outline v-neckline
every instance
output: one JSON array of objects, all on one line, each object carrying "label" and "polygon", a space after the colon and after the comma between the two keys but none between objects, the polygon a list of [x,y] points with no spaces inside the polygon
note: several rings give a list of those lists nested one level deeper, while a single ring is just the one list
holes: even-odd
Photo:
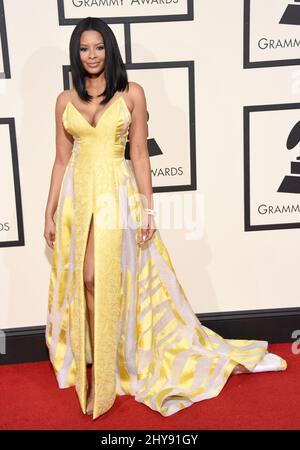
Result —
[{"label": "v-neckline", "polygon": [[67,101],[69,102],[66,104],[70,104],[79,115],[88,125],[91,129],[96,130],[106,112],[119,100],[122,99],[129,114],[131,115],[131,114],[128,107],[126,102],[122,95],[119,95],[116,99],[105,108],[104,109],[100,117],[99,117],[95,126],[92,125],[83,115],[71,101]]}]

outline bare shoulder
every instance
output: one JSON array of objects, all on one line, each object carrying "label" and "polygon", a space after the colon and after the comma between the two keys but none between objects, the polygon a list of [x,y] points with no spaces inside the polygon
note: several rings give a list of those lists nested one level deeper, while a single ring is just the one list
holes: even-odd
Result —
[{"label": "bare shoulder", "polygon": [[133,81],[130,81],[128,82],[129,86],[129,93],[134,97],[145,96],[145,93],[143,88],[141,84],[138,83]]},{"label": "bare shoulder", "polygon": [[71,89],[69,90],[65,90],[59,93],[56,100],[56,109],[59,110],[63,110],[66,106],[71,97],[71,93],[72,91]]},{"label": "bare shoulder", "polygon": [[133,105],[133,107],[138,106],[142,106],[146,105],[146,98],[144,89],[141,84],[138,83],[133,81],[129,81],[129,87],[128,94]]}]

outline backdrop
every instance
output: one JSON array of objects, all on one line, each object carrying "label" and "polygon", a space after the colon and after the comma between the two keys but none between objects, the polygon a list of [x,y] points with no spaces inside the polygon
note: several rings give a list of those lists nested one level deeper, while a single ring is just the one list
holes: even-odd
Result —
[{"label": "backdrop", "polygon": [[0,135],[1,153],[0,176],[1,195],[0,206],[0,305],[1,311],[0,328],[44,325],[46,320],[51,254],[43,237],[44,215],[55,154],[55,121],[54,110],[57,94],[70,86],[68,46],[71,33],[79,18],[95,16],[105,19],[115,33],[130,80],[140,83],[145,90],[149,115],[148,128],[148,146],[151,160],[155,207],[158,211],[157,221],[179,279],[196,313],[290,307],[299,306],[299,252],[300,244],[299,221],[300,166],[299,156],[300,84],[299,54],[300,38],[300,1],[272,0],[233,0],[226,2],[175,0],[156,1],[44,0],[0,0],[1,17],[0,90]]}]

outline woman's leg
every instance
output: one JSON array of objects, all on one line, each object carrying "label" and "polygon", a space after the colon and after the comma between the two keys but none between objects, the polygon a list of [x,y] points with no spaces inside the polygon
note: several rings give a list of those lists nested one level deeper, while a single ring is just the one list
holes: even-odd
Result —
[{"label": "woman's leg", "polygon": [[[86,300],[89,320],[90,335],[91,339],[92,353],[94,356],[94,231],[93,216],[92,216],[89,233],[86,250],[84,265],[84,273],[83,275],[84,279]],[[93,407],[94,388],[93,367],[92,365],[92,371],[91,382],[89,392],[88,407],[87,409],[91,411]],[[94,362],[94,358],[92,355],[92,361]]]}]

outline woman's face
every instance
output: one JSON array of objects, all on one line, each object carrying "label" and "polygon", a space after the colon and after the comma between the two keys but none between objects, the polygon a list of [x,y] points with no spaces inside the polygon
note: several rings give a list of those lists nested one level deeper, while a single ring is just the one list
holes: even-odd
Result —
[{"label": "woman's face", "polygon": [[82,33],[80,39],[80,57],[83,65],[85,69],[88,73],[92,75],[96,75],[103,71],[104,67],[105,59],[105,53],[104,42],[101,34],[94,30],[87,30]]}]

